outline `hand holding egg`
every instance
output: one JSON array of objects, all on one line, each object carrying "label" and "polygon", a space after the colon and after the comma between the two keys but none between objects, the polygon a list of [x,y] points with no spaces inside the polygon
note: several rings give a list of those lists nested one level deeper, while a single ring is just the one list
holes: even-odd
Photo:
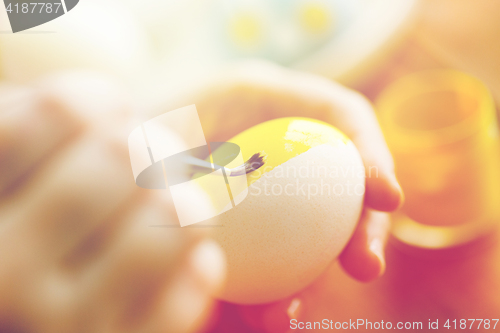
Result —
[{"label": "hand holding egg", "polygon": [[[403,199],[401,190],[394,174],[393,163],[370,104],[361,96],[328,80],[262,63],[247,63],[232,71],[230,76],[217,85],[212,84],[211,89],[201,91],[189,100],[196,103],[208,139],[212,141],[224,141],[246,129],[270,119],[284,117],[306,117],[318,119],[334,125],[351,139],[359,152],[366,171],[366,190],[362,217],[352,237],[339,258],[344,269],[355,278],[362,281],[370,281],[381,275],[385,268],[383,250],[388,230],[388,220],[368,210],[391,211],[399,207]],[[312,281],[312,277],[305,278],[306,282],[298,283],[292,288],[262,297],[262,286],[252,285],[252,277],[243,274],[233,281],[247,281],[246,285],[237,286],[228,281],[228,293],[220,295],[223,299],[241,303],[257,303],[274,301],[298,291]],[[235,245],[226,249],[235,260],[236,265],[243,268],[246,274],[260,268],[256,266],[246,271],[243,262],[245,256],[261,256],[252,252],[252,248],[246,237],[253,237],[240,231],[240,243],[230,237],[225,239],[223,233],[231,231],[216,231],[223,247],[230,243]],[[252,146],[251,143],[265,141],[264,135],[254,128],[235,137],[235,142],[239,144],[246,158],[261,150],[272,150],[274,154],[269,153],[269,159],[277,158],[272,146],[277,143],[269,139],[267,148]],[[345,227],[357,221],[363,201],[358,197],[346,211],[349,215]],[[235,214],[230,226],[221,229],[241,228],[248,212],[236,216],[240,206],[224,214]],[[328,263],[339,253],[352,232],[352,228],[337,240],[338,249],[327,253]],[[332,220],[328,224],[335,220],[335,213],[342,210],[331,200],[331,207],[317,207],[318,211],[331,209]],[[272,212],[274,219],[287,214],[291,208],[277,207]],[[354,152],[342,157],[345,162],[352,156],[352,164],[361,163]],[[274,129],[266,132],[272,139],[287,132]],[[304,215],[310,209],[306,200],[291,205],[300,205]],[[248,203],[243,202],[241,208],[251,204],[251,200],[267,200],[255,196],[246,199]],[[274,261],[283,263],[287,260],[285,251]],[[298,242],[301,251],[307,252],[311,250],[306,244]],[[277,241],[292,234],[275,234],[268,237],[275,237]],[[167,108],[172,109],[186,103],[180,100]],[[258,219],[254,224],[248,224],[251,229],[264,222]],[[321,160],[326,154],[320,154],[309,160]],[[321,227],[313,232],[315,237],[320,237]],[[267,225],[273,232],[284,230]],[[282,161],[276,165],[284,165],[292,160]],[[314,275],[321,273],[321,268],[316,268]],[[304,218],[302,223],[314,223]],[[294,158],[298,161],[305,152]],[[243,249],[245,243],[249,245],[248,249]],[[281,275],[284,282],[287,276]],[[229,263],[229,272],[233,269]],[[256,271],[253,277],[259,277]],[[329,130],[336,133],[334,128]],[[287,146],[281,145],[282,150]]]}]

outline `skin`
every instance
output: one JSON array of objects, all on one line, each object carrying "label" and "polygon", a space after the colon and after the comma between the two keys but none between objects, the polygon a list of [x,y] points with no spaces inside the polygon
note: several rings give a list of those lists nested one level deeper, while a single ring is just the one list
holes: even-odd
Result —
[{"label": "skin", "polygon": [[[195,228],[171,229],[147,228],[156,221],[176,223],[175,212],[167,191],[149,191],[138,188],[133,181],[127,146],[127,134],[143,120],[130,122],[127,99],[119,87],[102,78],[80,73],[55,76],[25,87],[2,84],[0,90],[0,278],[0,331],[47,332],[195,332],[208,316],[213,301],[209,295],[219,286],[223,278],[224,260],[220,249]],[[365,209],[354,236],[340,257],[343,268],[354,278],[361,281],[371,281],[383,274],[385,267],[384,251],[389,225],[387,215],[376,211],[389,212],[401,206],[403,196],[394,174],[394,166],[370,104],[360,95],[328,80],[262,63],[248,63],[232,69],[219,80],[188,94],[187,99],[163,102],[160,113],[181,106],[196,103],[208,140],[224,140],[264,120],[286,116],[307,116],[330,122],[350,137],[359,149],[366,166],[378,168],[378,177],[367,178]],[[291,298],[274,304],[256,307],[237,307],[250,325],[280,325],[275,321],[263,324],[275,312],[280,319],[296,316],[301,310],[301,293]],[[217,124],[227,124],[222,131]]]},{"label": "skin", "polygon": [[163,193],[143,190],[136,186],[131,172],[127,143],[128,132],[126,99],[115,85],[99,77],[77,74],[48,78],[29,87],[21,87],[3,84],[0,89],[0,175],[0,295],[0,332],[195,332],[214,300],[209,296],[221,281],[224,262],[219,248],[192,230],[177,229],[168,234],[163,229],[146,227],[156,221],[177,223],[170,198]]}]

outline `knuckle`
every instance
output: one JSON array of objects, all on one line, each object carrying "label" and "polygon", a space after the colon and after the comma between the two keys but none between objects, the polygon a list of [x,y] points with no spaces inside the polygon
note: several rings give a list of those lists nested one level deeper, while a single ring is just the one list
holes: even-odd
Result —
[{"label": "knuckle", "polygon": [[112,79],[102,74],[97,73],[74,71],[52,75],[38,82],[37,88],[46,101],[58,107],[58,111],[77,122],[87,124],[92,124],[117,115],[128,114],[129,110],[128,103],[124,89],[116,82]]}]

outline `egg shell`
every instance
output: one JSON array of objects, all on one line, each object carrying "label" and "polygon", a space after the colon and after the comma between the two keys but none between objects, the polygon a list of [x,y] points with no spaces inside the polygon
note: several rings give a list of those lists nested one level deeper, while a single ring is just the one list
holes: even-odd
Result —
[{"label": "egg shell", "polygon": [[222,247],[227,257],[227,274],[225,286],[217,296],[226,301],[243,304],[252,304],[272,302],[294,294],[313,282],[341,252],[351,237],[361,213],[365,188],[364,167],[360,156],[352,141],[333,145],[325,144],[314,147],[267,172],[250,185],[247,197],[236,207],[218,216],[217,223],[220,227],[210,229],[211,235]]}]

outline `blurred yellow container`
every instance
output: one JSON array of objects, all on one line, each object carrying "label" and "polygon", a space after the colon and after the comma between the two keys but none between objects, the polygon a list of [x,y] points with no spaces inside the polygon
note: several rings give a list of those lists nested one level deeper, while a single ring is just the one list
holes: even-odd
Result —
[{"label": "blurred yellow container", "polygon": [[379,97],[377,104],[381,126],[395,160],[397,175],[406,196],[405,205],[394,216],[393,234],[405,243],[426,248],[440,248],[453,246],[473,240],[491,230],[491,226],[500,219],[500,179],[498,126],[496,120],[494,103],[489,91],[480,80],[463,73],[449,70],[436,70],[417,73],[405,77],[390,85]]}]

